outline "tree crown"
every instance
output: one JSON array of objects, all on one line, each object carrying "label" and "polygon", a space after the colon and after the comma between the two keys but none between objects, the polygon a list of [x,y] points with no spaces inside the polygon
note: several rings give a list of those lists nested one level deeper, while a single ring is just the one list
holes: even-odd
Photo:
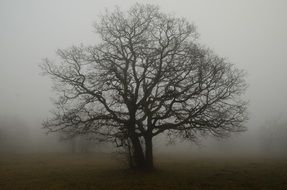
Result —
[{"label": "tree crown", "polygon": [[181,137],[186,139],[193,140],[200,134],[211,134],[222,137],[228,135],[232,132],[244,131],[246,129],[243,125],[247,118],[246,111],[246,102],[241,97],[246,88],[243,71],[236,68],[224,59],[216,55],[210,50],[201,46],[197,41],[198,36],[195,26],[184,19],[162,13],[157,6],[136,4],[127,13],[117,9],[113,12],[106,12],[95,25],[96,31],[101,40],[99,44],[87,47],[82,45],[56,51],[60,61],[54,62],[46,59],[42,65],[43,71],[51,77],[55,83],[55,89],[59,94],[59,98],[55,101],[56,109],[53,117],[44,122],[44,126],[51,131],[62,131],[72,136],[85,133],[94,133],[102,140],[124,141],[134,135],[138,137],[151,137],[164,132],[173,137]]}]

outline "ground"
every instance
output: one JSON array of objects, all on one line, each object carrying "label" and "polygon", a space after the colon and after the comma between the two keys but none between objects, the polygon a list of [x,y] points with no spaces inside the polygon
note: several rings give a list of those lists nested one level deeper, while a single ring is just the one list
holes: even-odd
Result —
[{"label": "ground", "polygon": [[186,156],[182,157],[178,156],[158,155],[156,159],[157,170],[151,173],[139,173],[124,169],[124,165],[121,164],[111,156],[107,154],[89,154],[85,155],[73,154],[59,154],[52,153],[48,154],[27,154],[1,155],[0,160],[0,190],[11,189],[25,189],[29,190],[50,189],[56,190],[61,189],[95,189],[99,190],[103,189],[107,190],[112,189],[122,190],[134,189],[132,190],[167,189],[226,189],[230,190],[241,189],[287,189],[287,159],[277,159],[237,157],[230,158],[212,157]]}]

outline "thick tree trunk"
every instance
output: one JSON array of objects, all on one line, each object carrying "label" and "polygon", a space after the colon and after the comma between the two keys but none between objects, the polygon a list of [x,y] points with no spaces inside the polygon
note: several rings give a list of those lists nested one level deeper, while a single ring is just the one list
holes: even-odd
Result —
[{"label": "thick tree trunk", "polygon": [[144,143],[145,149],[143,149],[142,144],[141,144],[139,139],[138,138],[134,138],[132,141],[132,157],[133,157],[130,161],[130,167],[131,165],[133,169],[140,170],[144,170],[146,171],[151,170],[154,168],[153,161],[153,155],[152,142],[152,138],[150,137],[145,137],[145,145]]},{"label": "thick tree trunk", "polygon": [[146,169],[152,169],[154,168],[153,159],[153,151],[152,138],[151,136],[147,136],[146,138],[145,136],[145,155]]},{"label": "thick tree trunk", "polygon": [[133,165],[134,169],[144,169],[145,167],[145,157],[143,151],[143,149],[139,140],[137,137],[132,137],[131,140],[133,147]]}]

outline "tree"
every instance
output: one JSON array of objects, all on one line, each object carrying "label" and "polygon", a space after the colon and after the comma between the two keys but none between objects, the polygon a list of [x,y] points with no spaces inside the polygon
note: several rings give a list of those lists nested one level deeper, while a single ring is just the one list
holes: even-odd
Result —
[{"label": "tree", "polygon": [[268,120],[258,129],[259,139],[259,140],[263,153],[269,156],[283,156],[287,157],[286,143],[287,145],[287,122],[279,118]]},{"label": "tree", "polygon": [[198,35],[194,26],[184,19],[162,13],[157,6],[136,4],[126,12],[117,9],[111,13],[107,11],[95,25],[96,32],[99,36],[101,41],[97,45],[86,47],[82,45],[58,50],[57,54],[59,59],[54,62],[46,59],[41,66],[44,72],[52,78],[55,83],[54,87],[59,96],[55,103],[56,107],[53,117],[44,122],[44,126],[51,131],[62,131],[72,135],[91,133],[95,134],[100,140],[114,142],[119,146],[124,146],[128,153],[131,167],[139,169],[150,169],[154,167],[152,138],[159,134],[164,133],[171,138],[183,138],[189,140],[193,140],[202,135],[211,134],[221,137],[227,136],[232,132],[245,131],[244,122],[246,118],[246,102],[240,97],[246,88],[243,71],[236,68],[224,59],[216,55],[210,50],[201,46],[197,41]]},{"label": "tree", "polygon": [[23,149],[27,149],[28,143],[28,127],[25,122],[16,116],[11,116],[8,115],[4,116],[0,116],[0,152],[16,152],[23,151]]}]

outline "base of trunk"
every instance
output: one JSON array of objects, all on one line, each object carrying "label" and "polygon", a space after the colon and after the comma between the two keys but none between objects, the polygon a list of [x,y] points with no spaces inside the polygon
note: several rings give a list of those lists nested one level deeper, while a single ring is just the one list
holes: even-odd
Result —
[{"label": "base of trunk", "polygon": [[143,171],[152,171],[154,170],[152,142],[152,137],[150,136],[145,136],[144,139],[144,145],[141,141],[140,143],[140,139],[136,137],[130,139],[127,144],[128,158],[129,163],[130,167],[132,170]]},{"label": "base of trunk", "polygon": [[155,168],[152,166],[153,167],[149,166],[135,166],[131,168],[130,169],[134,171],[145,172],[150,172],[155,171]]},{"label": "base of trunk", "polygon": [[145,160],[142,162],[138,163],[136,162],[130,163],[130,169],[137,171],[151,171],[155,170],[153,163],[154,162],[152,162]]}]

